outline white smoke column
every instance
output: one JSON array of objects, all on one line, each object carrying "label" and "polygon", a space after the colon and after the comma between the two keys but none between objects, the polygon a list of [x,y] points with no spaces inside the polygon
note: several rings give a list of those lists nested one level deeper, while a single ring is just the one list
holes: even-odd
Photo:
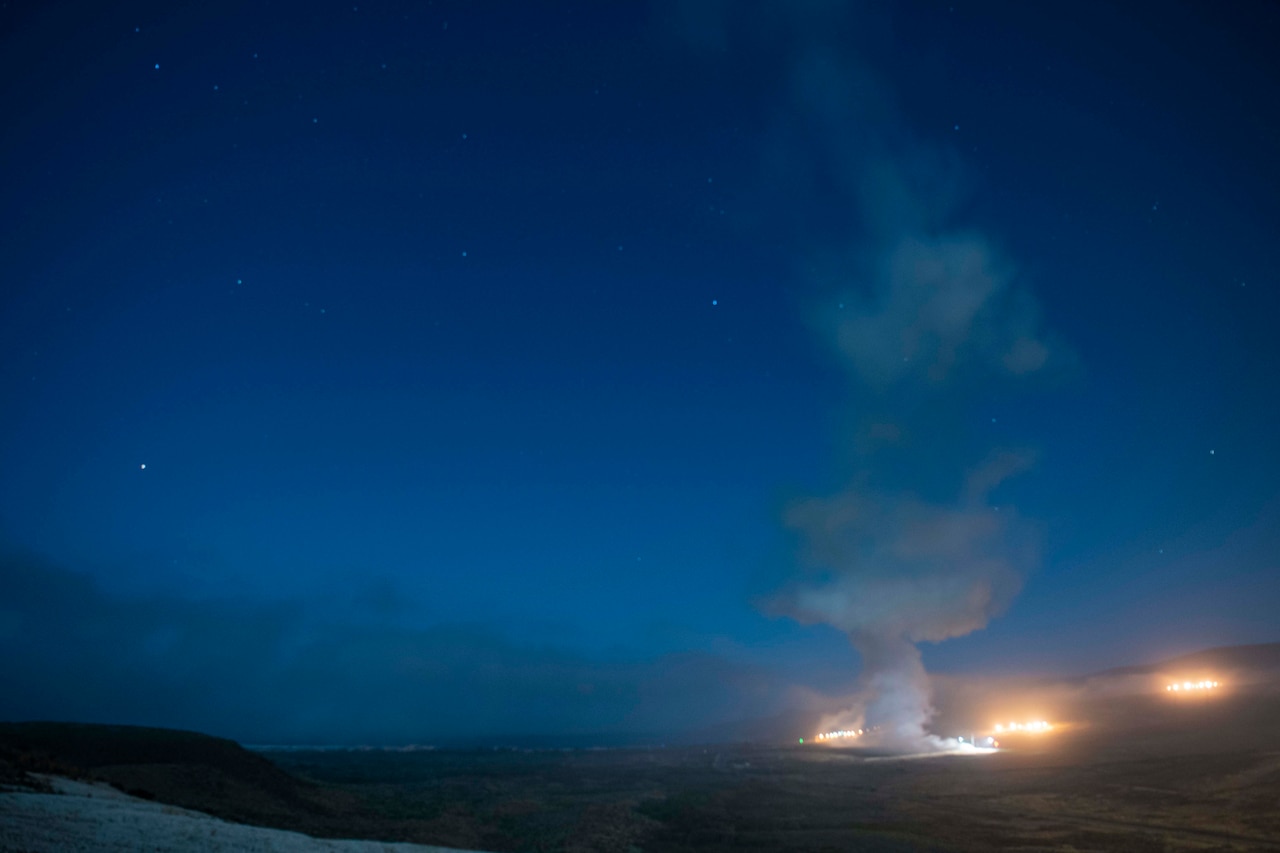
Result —
[{"label": "white smoke column", "polygon": [[[689,46],[713,61],[736,56],[755,67],[774,64],[785,95],[776,105],[777,121],[764,146],[765,182],[785,220],[797,226],[807,278],[815,291],[814,325],[850,373],[853,417],[859,425],[849,443],[854,466],[849,487],[835,496],[805,500],[789,509],[785,522],[802,541],[802,574],[768,603],[768,609],[810,624],[825,623],[845,631],[862,657],[861,699],[826,729],[870,728],[874,740],[906,751],[942,745],[926,733],[933,712],[918,643],[943,641],[981,629],[1010,603],[1037,559],[1033,533],[1008,505],[991,506],[991,493],[1008,477],[1031,466],[1033,453],[1003,451],[958,437],[974,419],[966,404],[992,385],[1013,382],[1063,358],[1063,350],[1044,341],[1035,300],[1015,280],[1016,270],[983,233],[951,222],[969,181],[951,149],[915,140],[898,114],[892,92],[866,61],[893,36],[883,7],[822,0],[777,4],[730,3],[723,0],[667,0],[658,13]],[[846,206],[835,219],[852,223],[845,237],[814,245],[808,233],[831,233],[825,214],[842,201]]]},{"label": "white smoke column", "polygon": [[1002,479],[1032,464],[1029,453],[998,453],[969,475],[959,502],[953,506],[930,505],[912,497],[848,490],[832,498],[806,500],[790,509],[785,520],[803,539],[806,576],[772,601],[773,610],[806,623],[827,623],[847,633],[862,658],[861,702],[847,715],[871,730],[868,741],[909,752],[943,746],[925,733],[932,711],[928,679],[916,643],[941,641],[979,630],[1008,605],[1020,588],[1023,575],[1035,564],[1034,533],[1010,511],[998,511],[986,504],[987,495]]},{"label": "white smoke column", "polygon": [[921,212],[940,207],[911,185],[895,162],[881,158],[866,165],[857,197],[871,226],[865,243],[848,250],[837,293],[816,314],[820,332],[831,342],[853,379],[851,404],[861,425],[852,439],[856,464],[851,486],[837,496],[803,501],[789,510],[785,523],[802,538],[807,576],[774,600],[772,609],[807,623],[827,623],[846,632],[862,657],[861,700],[851,711],[871,733],[867,740],[905,752],[944,748],[948,745],[926,735],[932,712],[928,680],[916,643],[939,642],[979,630],[1008,606],[1037,560],[1032,531],[1009,506],[991,506],[989,495],[1004,479],[1031,466],[1034,453],[992,450],[966,447],[949,424],[972,421],[965,400],[1043,368],[1055,353],[1040,333],[1038,310],[1027,291],[1015,287],[1013,270],[982,235],[966,230],[945,230]]}]

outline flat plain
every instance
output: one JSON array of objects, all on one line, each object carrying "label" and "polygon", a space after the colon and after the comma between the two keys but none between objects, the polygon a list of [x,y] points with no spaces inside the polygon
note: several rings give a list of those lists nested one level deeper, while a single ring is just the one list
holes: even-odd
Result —
[{"label": "flat plain", "polygon": [[1080,730],[1037,742],[1030,738],[992,755],[889,759],[848,749],[738,745],[670,749],[546,752],[521,751],[386,753],[290,753],[272,756],[286,770],[347,791],[389,820],[419,823],[435,843],[499,850],[718,851],[741,850],[1280,850],[1280,749],[1248,737],[1218,738],[1214,713],[1148,734]]}]

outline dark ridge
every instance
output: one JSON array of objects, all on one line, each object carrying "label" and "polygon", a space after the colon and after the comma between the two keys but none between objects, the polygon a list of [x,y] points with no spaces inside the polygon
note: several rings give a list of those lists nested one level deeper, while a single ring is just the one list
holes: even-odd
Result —
[{"label": "dark ridge", "polygon": [[290,775],[263,757],[247,750],[233,741],[194,732],[131,726],[44,722],[0,723],[0,762],[6,766],[5,775],[19,778],[26,773],[47,773],[105,782],[134,796],[197,810],[240,823],[322,832],[347,802],[314,784]]},{"label": "dark ridge", "polygon": [[67,764],[88,770],[104,767],[162,763],[198,764],[218,768],[231,775],[248,778],[259,778],[268,784],[281,782],[280,777],[289,778],[263,758],[244,749],[234,741],[190,731],[134,726],[47,722],[21,722],[17,723],[0,723],[0,743],[11,748],[55,756]]},{"label": "dark ridge", "polygon": [[1280,642],[1248,645],[1217,647],[1153,663],[1120,667],[1097,672],[1085,677],[1089,679],[1161,673],[1172,670],[1187,670],[1208,669],[1218,671],[1269,673],[1280,670]]},{"label": "dark ridge", "polygon": [[1214,648],[1167,660],[1157,665],[1159,668],[1206,666],[1220,666],[1230,668],[1264,671],[1280,669],[1280,643],[1261,644],[1221,647]]}]

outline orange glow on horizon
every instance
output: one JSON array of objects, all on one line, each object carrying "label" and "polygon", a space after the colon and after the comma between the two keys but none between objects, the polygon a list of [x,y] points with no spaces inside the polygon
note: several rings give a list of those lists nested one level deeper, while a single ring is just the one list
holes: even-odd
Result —
[{"label": "orange glow on horizon", "polygon": [[996,723],[993,728],[994,732],[998,734],[1021,733],[1040,733],[1052,731],[1055,726],[1043,720],[1039,720],[1025,723],[1011,722],[1007,724]]},{"label": "orange glow on horizon", "polygon": [[822,742],[845,738],[855,738],[864,735],[864,729],[841,729],[817,734],[814,740],[818,742]]},{"label": "orange glow on horizon", "polygon": [[1190,681],[1175,682],[1168,684],[1165,688],[1166,692],[1177,693],[1191,693],[1202,692],[1215,689],[1221,686],[1221,683],[1215,680],[1202,680],[1194,682]]}]

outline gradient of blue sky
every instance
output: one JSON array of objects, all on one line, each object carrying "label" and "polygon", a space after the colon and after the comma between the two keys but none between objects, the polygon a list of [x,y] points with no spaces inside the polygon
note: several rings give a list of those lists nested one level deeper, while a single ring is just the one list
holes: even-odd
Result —
[{"label": "gradient of blue sky", "polygon": [[[984,631],[924,649],[927,664],[943,671],[1079,671],[1217,644],[1278,639],[1280,520],[1280,341],[1277,58],[1280,10],[1268,5],[901,3],[833,15],[819,5],[351,2],[339,4],[12,4],[2,12],[0,270],[0,531],[7,550],[0,636],[25,697],[0,702],[0,713],[192,724],[236,734],[340,734],[354,712],[324,690],[372,668],[370,694],[457,705],[433,724],[402,709],[362,736],[511,729],[502,707],[542,703],[536,730],[661,729],[848,690],[858,660],[838,631],[777,618],[764,603],[794,576],[797,549],[782,520],[793,501],[840,490],[860,463],[849,443],[862,401],[823,326],[852,288],[840,263],[897,213],[849,194],[842,169],[882,155],[922,182],[926,225],[982,235],[1008,265],[1061,359],[1033,378],[963,385],[929,402],[938,429],[928,446],[896,462],[911,490],[945,492],[944,472],[999,446],[1035,447],[1038,464],[995,494],[1040,531],[1040,558],[1009,610]],[[371,662],[408,645],[413,659],[487,660],[488,673],[409,689]],[[143,713],[105,682],[72,700],[57,679],[106,667],[172,698]],[[813,44],[866,77],[809,91],[795,81]],[[174,660],[211,659],[206,691],[264,689],[218,717],[195,681],[174,680]],[[307,691],[338,708],[293,728],[264,722]],[[811,117],[843,98],[873,127],[851,131]],[[100,660],[57,644],[109,634]],[[612,700],[567,711],[558,691],[598,697],[607,683]]]}]

